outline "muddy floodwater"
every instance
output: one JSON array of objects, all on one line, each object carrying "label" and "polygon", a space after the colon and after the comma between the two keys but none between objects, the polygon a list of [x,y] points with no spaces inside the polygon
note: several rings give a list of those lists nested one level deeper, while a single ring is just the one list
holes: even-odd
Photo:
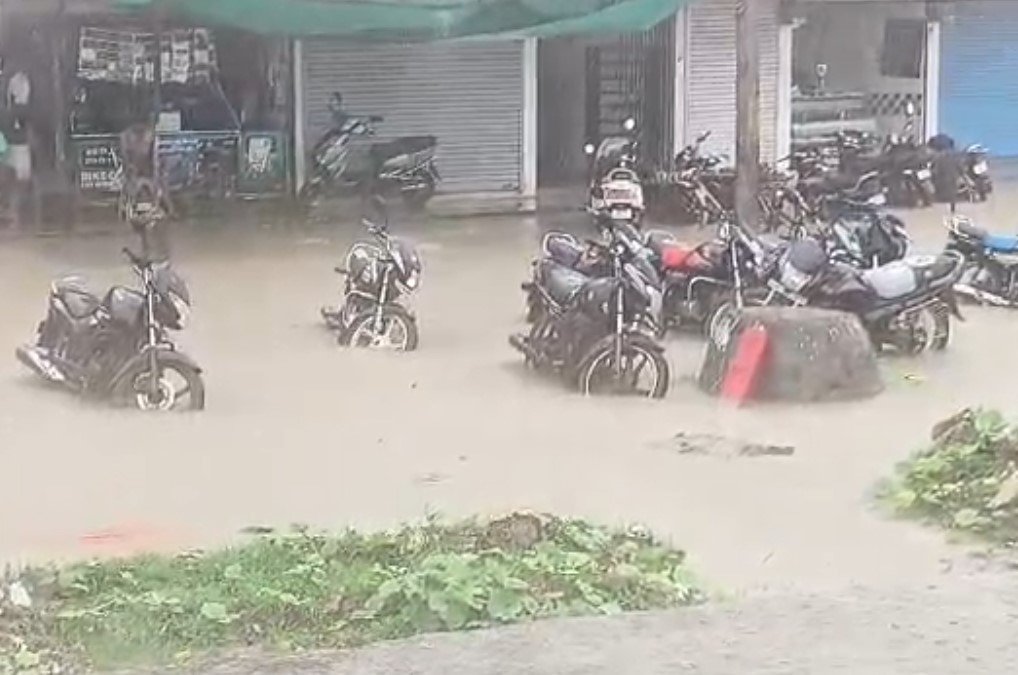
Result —
[{"label": "muddy floodwater", "polygon": [[[423,223],[394,223],[393,230],[417,241],[425,263],[423,285],[413,304],[420,318],[421,349],[409,355],[344,352],[319,323],[318,308],[337,299],[338,278],[332,270],[359,231],[355,226],[268,230],[253,218],[247,227],[189,229],[175,236],[175,263],[190,282],[194,301],[192,323],[179,337],[180,346],[207,368],[208,410],[195,416],[159,417],[109,410],[40,385],[14,358],[14,347],[30,337],[44,310],[49,280],[62,272],[84,272],[98,288],[132,279],[118,252],[129,236],[0,239],[0,285],[4,290],[0,342],[0,559],[11,561],[212,545],[231,540],[248,525],[387,526],[435,512],[456,516],[524,508],[580,515],[611,523],[640,522],[689,549],[693,564],[712,585],[737,593],[790,588],[812,592],[853,586],[922,588],[966,552],[948,545],[940,534],[887,519],[871,510],[867,490],[899,460],[924,442],[933,423],[972,403],[1012,409],[1018,393],[1013,352],[1018,342],[1018,312],[970,308],[948,351],[925,358],[885,360],[886,392],[868,402],[804,407],[754,406],[738,411],[701,395],[692,383],[704,345],[697,339],[675,337],[668,344],[674,380],[664,401],[586,400],[525,369],[506,337],[523,324],[521,283],[544,228],[583,228],[581,215],[565,214],[540,218],[491,218]],[[682,455],[663,441],[679,432],[723,434],[794,447],[792,456],[737,458]],[[943,207],[905,214],[922,252],[943,246]],[[967,210],[992,227],[1015,232],[1017,200],[1002,194],[989,205]]]}]

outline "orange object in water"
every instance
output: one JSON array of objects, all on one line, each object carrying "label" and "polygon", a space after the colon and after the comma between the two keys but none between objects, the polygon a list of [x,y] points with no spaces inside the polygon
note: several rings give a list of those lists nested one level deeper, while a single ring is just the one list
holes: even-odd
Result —
[{"label": "orange object in water", "polygon": [[752,396],[760,372],[764,364],[769,338],[765,326],[758,325],[750,328],[742,333],[735,348],[735,353],[729,363],[723,379],[720,391],[721,396],[734,402],[739,405]]}]

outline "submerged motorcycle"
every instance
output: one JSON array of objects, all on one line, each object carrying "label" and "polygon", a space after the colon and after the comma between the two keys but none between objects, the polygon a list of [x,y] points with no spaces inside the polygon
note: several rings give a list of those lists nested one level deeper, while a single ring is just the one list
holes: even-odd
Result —
[{"label": "submerged motorcycle", "polygon": [[901,353],[913,354],[946,348],[950,339],[950,315],[961,318],[952,287],[961,275],[964,262],[961,255],[951,252],[936,256],[913,256],[868,270],[831,260],[821,244],[808,238],[791,243],[768,272],[767,295],[759,305],[811,306],[837,310],[855,314],[869,333],[876,348],[891,347]]},{"label": "submerged motorcycle", "polygon": [[377,209],[382,217],[379,224],[365,218],[364,225],[375,240],[374,244],[360,242],[353,245],[347,255],[345,265],[334,269],[346,278],[342,304],[338,307],[324,307],[321,312],[326,325],[336,332],[340,345],[400,351],[413,351],[418,347],[419,337],[416,317],[400,303],[400,299],[414,293],[419,286],[422,267],[420,258],[414,247],[404,240],[390,235],[388,229],[388,217],[383,204],[376,199]]},{"label": "submerged motorcycle", "polygon": [[947,220],[948,235],[947,250],[956,252],[965,258],[965,269],[955,288],[960,295],[980,303],[1006,307],[1018,307],[1018,236],[1012,235],[993,234],[975,226],[969,218],[962,216],[953,216]]},{"label": "submerged motorcycle", "polygon": [[440,176],[434,161],[437,145],[436,136],[413,136],[401,137],[391,141],[363,146],[354,142],[357,137],[375,135],[374,125],[384,121],[383,117],[375,115],[364,117],[353,116],[344,111],[341,94],[334,92],[330,107],[334,124],[313,148],[311,173],[300,192],[300,200],[308,203],[324,193],[359,195],[364,198],[398,192],[410,208],[422,209],[434,194]]},{"label": "submerged motorcycle", "polygon": [[143,251],[140,255],[127,248],[122,250],[140,281],[140,290],[114,285],[102,298],[90,291],[82,278],[73,276],[56,280],[51,287],[46,318],[39,325],[34,343],[18,347],[16,354],[21,362],[44,379],[83,394],[108,399],[146,411],[203,410],[205,403],[205,389],[200,366],[177,348],[168,333],[186,327],[190,315],[191,299],[188,286],[168,261],[155,261],[148,256],[147,229],[141,229]]},{"label": "submerged motorcycle", "polygon": [[530,306],[531,327],[529,333],[511,335],[510,344],[524,356],[529,366],[556,371],[586,395],[605,394],[625,394],[659,399],[666,395],[670,379],[670,370],[661,345],[653,338],[658,332],[652,307],[660,296],[660,280],[647,258],[636,255],[612,226],[610,218],[604,218],[605,241],[588,241],[585,249],[574,252],[586,258],[587,270],[595,274],[610,270],[605,276],[591,276],[549,257],[543,257],[534,264],[533,280],[522,285]]}]

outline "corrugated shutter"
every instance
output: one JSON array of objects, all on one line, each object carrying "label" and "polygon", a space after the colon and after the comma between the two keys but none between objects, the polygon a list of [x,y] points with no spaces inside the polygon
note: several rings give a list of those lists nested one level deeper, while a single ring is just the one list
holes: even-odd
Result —
[{"label": "corrugated shutter", "polygon": [[944,19],[941,32],[941,56],[939,128],[962,144],[983,143],[995,155],[1018,156],[1018,125],[1015,120],[1018,107],[1018,7],[1015,2],[993,1],[955,3]]},{"label": "corrugated shutter", "polygon": [[[728,154],[734,161],[736,129],[736,0],[703,0],[690,6],[687,84],[687,136],[690,140],[708,129],[713,132],[707,147],[709,151]],[[760,3],[758,35],[760,62],[760,108],[761,158],[765,161],[774,161],[776,126],[776,102],[778,75],[777,14],[778,6],[776,0],[753,0]]]},{"label": "corrugated shutter", "polygon": [[353,114],[378,114],[386,119],[377,126],[378,141],[399,136],[433,134],[439,138],[437,161],[442,180],[439,189],[445,192],[518,191],[521,184],[523,99],[522,42],[399,44],[369,44],[347,41],[318,39],[307,41],[304,52],[305,74],[304,96],[308,147],[327,130],[330,120],[328,105],[332,92],[341,91],[346,108]]}]

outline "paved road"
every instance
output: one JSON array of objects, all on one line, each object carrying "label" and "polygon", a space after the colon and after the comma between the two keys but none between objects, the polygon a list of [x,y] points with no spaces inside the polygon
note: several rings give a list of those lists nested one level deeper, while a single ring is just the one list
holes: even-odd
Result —
[{"label": "paved road", "polygon": [[[333,298],[338,287],[331,269],[356,232],[265,232],[252,221],[250,237],[217,231],[178,237],[175,259],[191,281],[196,302],[193,324],[181,337],[182,345],[208,368],[209,410],[197,417],[166,419],[109,411],[40,387],[11,358],[0,358],[0,514],[0,559],[11,561],[219,544],[249,524],[382,527],[437,511],[456,516],[524,507],[585,516],[609,523],[642,522],[690,551],[692,562],[712,586],[749,597],[744,616],[760,616],[755,638],[725,628],[731,613],[654,617],[615,624],[637,651],[679,644],[707,665],[723,635],[747,640],[746,659],[775,655],[782,643],[834,659],[852,651],[822,631],[820,616],[861,599],[887,596],[902,615],[939,605],[926,587],[937,585],[990,636],[1001,629],[997,591],[945,570],[965,557],[936,533],[886,519],[870,510],[867,490],[925,438],[932,423],[973,402],[1012,408],[1018,386],[1008,374],[1018,321],[1010,312],[973,310],[948,353],[924,359],[886,361],[887,392],[871,402],[806,407],[764,406],[735,411],[701,396],[690,383],[703,346],[679,337],[668,346],[676,378],[669,398],[659,403],[583,400],[524,370],[505,339],[521,323],[520,283],[544,223],[503,217],[436,227],[404,227],[420,243],[427,267],[418,305],[423,345],[417,354],[399,356],[341,352],[317,323],[317,306]],[[49,277],[66,270],[84,270],[100,284],[128,279],[115,238],[0,242],[0,286],[6,289],[0,348],[12,350],[41,317]],[[793,457],[731,460],[677,455],[661,443],[678,431],[719,433],[796,446]],[[548,643],[571,644],[526,628],[482,644],[544,644],[535,660],[555,659]],[[938,213],[909,216],[922,246],[942,245]],[[580,623],[572,658],[584,643],[615,649],[593,624]],[[1018,201],[1006,194],[978,212],[1007,222]],[[879,604],[844,610],[845,633],[854,636],[851,618],[883,610]],[[681,637],[693,616],[703,616],[702,641],[688,643]],[[873,636],[875,650],[891,644],[873,624],[857,633]],[[941,671],[907,669],[864,672],[1000,672],[995,669]],[[838,672],[774,667],[769,672]],[[572,672],[562,669],[500,672]],[[604,663],[620,663],[603,650]],[[106,529],[106,537],[81,538]],[[801,605],[803,595],[821,598]]]},{"label": "paved road", "polygon": [[253,657],[227,659],[198,671],[202,675],[614,675],[732,675],[946,675],[1011,673],[1018,665],[1018,648],[1014,628],[1018,620],[1018,595],[1013,584],[968,577],[964,591],[953,585],[891,594],[863,589],[850,589],[835,595],[786,594],[761,596],[686,611],[547,622],[473,633],[430,636],[339,654],[316,654],[278,660]]}]

